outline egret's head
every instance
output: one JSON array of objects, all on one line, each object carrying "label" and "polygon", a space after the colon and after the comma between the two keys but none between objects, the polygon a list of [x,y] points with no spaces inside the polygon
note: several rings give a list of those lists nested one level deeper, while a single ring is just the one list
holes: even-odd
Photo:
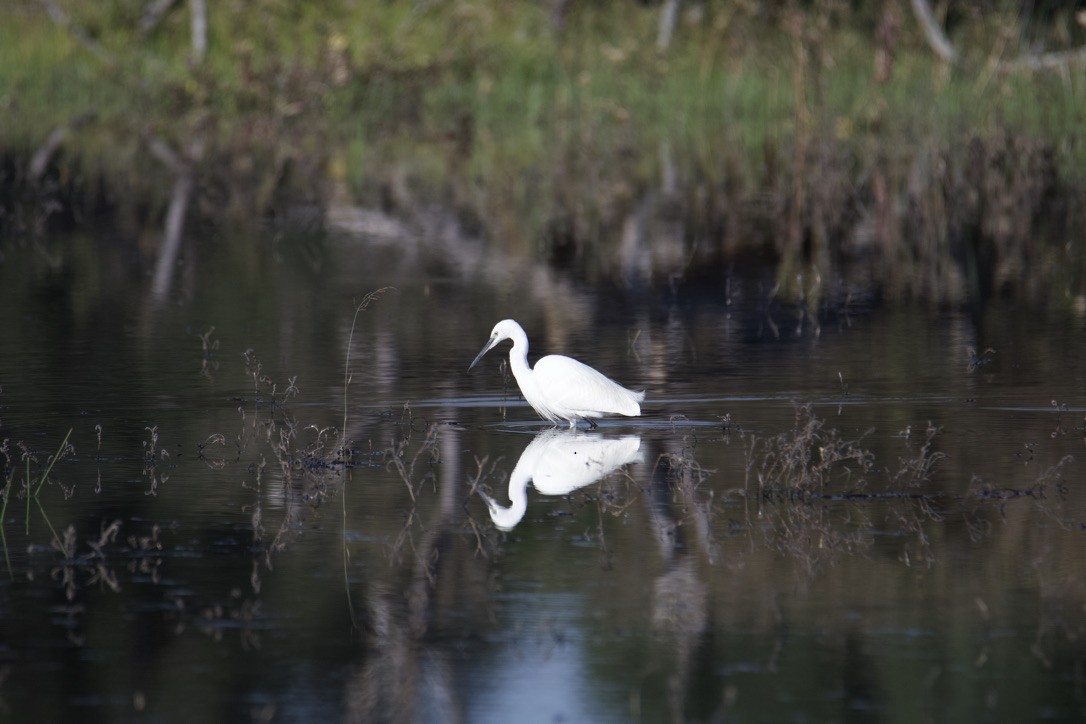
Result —
[{"label": "egret's head", "polygon": [[469,366],[469,370],[473,368],[486,353],[498,344],[503,341],[511,338],[515,340],[518,334],[523,337],[524,333],[522,329],[518,323],[511,319],[505,319],[496,324],[493,329],[487,342]]},{"label": "egret's head", "polygon": [[487,505],[489,514],[496,528],[505,532],[511,531],[522,519],[526,511],[526,496],[519,505],[517,501],[513,501],[513,505],[505,507],[489,496],[479,491]]}]

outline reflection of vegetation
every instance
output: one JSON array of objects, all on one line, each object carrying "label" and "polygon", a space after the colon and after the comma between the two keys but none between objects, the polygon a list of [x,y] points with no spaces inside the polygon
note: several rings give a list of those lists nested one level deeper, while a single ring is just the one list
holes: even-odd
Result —
[{"label": "reflection of vegetation", "polygon": [[861,440],[844,439],[836,429],[826,427],[825,421],[815,416],[810,406],[797,407],[793,428],[768,439],[750,438],[747,450],[747,487],[755,492],[764,500],[784,500],[801,501],[831,497],[834,493],[855,492],[867,487],[865,476],[874,466],[873,454],[861,446]]},{"label": "reflection of vegetation", "polygon": [[385,293],[394,289],[391,287],[383,287],[366,294],[355,308],[350,330],[347,338],[344,368],[343,395],[343,418],[341,432],[340,451],[345,461],[349,456],[346,437],[348,410],[348,390],[351,380],[351,355],[355,332],[359,315],[373,302]]},{"label": "reflection of vegetation", "polygon": [[[48,465],[35,482],[31,476],[31,463],[34,457],[30,450],[22,443],[18,444],[25,467],[25,476],[23,484],[23,495],[26,501],[26,514],[25,519],[26,531],[29,536],[31,513],[31,500],[36,505],[43,519],[53,536],[53,543],[66,557],[70,557],[70,547],[66,544],[68,537],[62,539],[55,530],[40,500],[40,494],[44,486],[49,480],[54,467],[58,461],[74,452],[74,448],[68,443],[73,429],[69,429],[55,454],[48,459]],[[9,446],[9,441],[5,439],[0,447],[0,452],[5,460],[4,469],[6,473],[5,485],[0,494],[3,500],[0,510],[0,541],[4,549],[5,562],[10,576],[14,578],[9,555],[5,527],[6,513],[16,473],[16,466],[12,465]],[[71,493],[65,492],[65,498],[69,497]]]},{"label": "reflection of vegetation", "polygon": [[0,179],[4,224],[31,229],[51,214],[113,213],[116,218],[157,223],[170,198],[173,178],[147,168],[195,168],[200,183],[191,207],[200,215],[243,220],[262,214],[284,215],[299,202],[323,207],[335,196],[410,212],[421,202],[438,200],[508,251],[560,260],[581,259],[598,276],[620,272],[621,228],[650,230],[652,267],[665,275],[726,259],[751,246],[779,259],[782,293],[815,301],[844,264],[858,265],[890,294],[955,299],[1001,291],[1068,302],[1083,291],[1086,257],[1063,246],[1063,230],[1076,228],[1082,209],[1082,75],[1027,71],[1006,61],[1036,43],[1066,47],[1082,40],[1068,9],[1020,25],[1016,2],[955,11],[953,33],[961,51],[953,68],[930,55],[920,29],[896,3],[690,4],[665,51],[655,46],[660,6],[635,1],[520,3],[472,0],[438,3],[259,3],[243,12],[210,3],[207,54],[192,52],[187,14],[179,9],[141,30],[140,4],[58,2],[71,22],[64,28],[48,22],[40,4],[3,12],[0,28],[0,151],[14,171]]},{"label": "reflection of vegetation", "polygon": [[844,512],[828,503],[836,497],[865,489],[867,482],[864,476],[874,467],[873,455],[856,440],[845,440],[837,430],[827,428],[824,421],[815,416],[810,407],[797,408],[794,428],[774,437],[762,440],[751,438],[746,448],[748,496],[754,496],[757,507],[757,519],[763,522],[762,526],[753,518],[748,523],[752,531],[762,528],[769,544],[813,568],[818,561],[843,551],[851,551],[866,544],[867,519],[858,509]]},{"label": "reflection of vegetation", "polygon": [[1067,527],[1070,523],[1064,519],[1060,509],[1069,492],[1063,469],[1073,461],[1072,456],[1064,456],[1055,464],[1044,469],[1028,487],[998,486],[974,474],[969,487],[969,495],[979,501],[988,501],[996,505],[1002,518],[1007,519],[1006,505],[1011,501],[1030,500],[1049,517],[1063,527]]},{"label": "reflection of vegetation", "polygon": [[899,469],[889,474],[887,490],[871,490],[869,476],[877,470],[875,455],[862,445],[862,439],[849,439],[817,417],[810,406],[797,407],[793,428],[763,440],[752,436],[745,448],[747,498],[753,498],[758,509],[749,512],[751,530],[763,529],[770,546],[794,556],[812,569],[819,561],[840,552],[850,552],[869,545],[872,525],[870,505],[876,502],[887,503],[886,516],[901,532],[915,536],[924,551],[929,551],[923,520],[937,518],[927,494],[916,490],[929,482],[937,464],[945,456],[932,448],[937,429],[929,424],[924,437],[912,454],[899,460]]}]

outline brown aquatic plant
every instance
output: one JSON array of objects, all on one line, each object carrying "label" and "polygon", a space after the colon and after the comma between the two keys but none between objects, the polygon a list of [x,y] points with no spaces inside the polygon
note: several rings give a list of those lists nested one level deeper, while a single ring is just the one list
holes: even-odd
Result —
[{"label": "brown aquatic plant", "polygon": [[344,462],[349,460],[346,437],[348,409],[348,390],[352,377],[350,371],[350,361],[354,335],[359,315],[372,303],[389,291],[395,291],[395,287],[387,286],[370,292],[365,295],[360,303],[355,308],[351,326],[348,336],[345,358],[343,393],[343,419],[341,431],[342,437],[340,447]]},{"label": "brown aquatic plant", "polygon": [[[826,427],[825,421],[815,415],[810,405],[797,407],[792,429],[765,440],[751,435],[746,450],[746,487],[765,499],[802,500],[823,498],[835,493],[855,492],[866,487],[866,476],[874,468],[874,456],[856,440],[845,439],[836,429]],[[834,483],[842,483],[842,487],[834,487]]]},{"label": "brown aquatic plant", "polygon": [[895,490],[899,490],[903,487],[917,487],[926,483],[930,480],[936,466],[947,455],[934,449],[934,440],[940,431],[929,421],[925,430],[925,439],[913,456],[899,458],[899,468],[891,477],[891,484]]},{"label": "brown aquatic plant", "polygon": [[888,476],[889,491],[870,492],[868,478],[876,469],[875,455],[861,444],[862,439],[847,439],[815,415],[810,405],[798,407],[792,429],[765,439],[750,436],[746,449],[746,496],[756,507],[752,510],[749,501],[747,515],[751,531],[761,529],[769,545],[798,559],[811,572],[838,553],[851,553],[869,545],[871,522],[864,511],[852,504],[858,500],[886,499],[893,502],[886,516],[897,523],[903,532],[916,536],[920,547],[915,558],[930,558],[930,548],[924,530],[926,521],[940,519],[928,496],[914,490],[931,480],[936,464],[946,456],[933,448],[938,429],[929,422],[922,440],[914,452],[899,459],[898,469]]}]

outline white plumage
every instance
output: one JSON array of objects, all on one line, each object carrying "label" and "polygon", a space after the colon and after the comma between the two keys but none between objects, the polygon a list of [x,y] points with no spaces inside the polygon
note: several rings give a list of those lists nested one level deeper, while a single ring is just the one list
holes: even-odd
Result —
[{"label": "white plumage", "polygon": [[504,340],[511,339],[513,343],[509,357],[513,374],[526,401],[542,417],[550,422],[567,421],[572,429],[578,420],[585,420],[595,427],[592,419],[610,414],[641,416],[640,403],[644,398],[644,392],[635,392],[623,387],[596,370],[572,358],[562,355],[548,355],[538,360],[533,370],[527,362],[528,340],[523,328],[514,320],[506,319],[495,325],[488,341],[469,367],[470,370],[491,349]]}]

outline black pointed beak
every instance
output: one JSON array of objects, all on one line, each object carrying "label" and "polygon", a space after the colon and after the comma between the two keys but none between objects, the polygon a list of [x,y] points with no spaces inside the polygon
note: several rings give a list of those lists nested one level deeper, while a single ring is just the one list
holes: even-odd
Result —
[{"label": "black pointed beak", "polygon": [[469,366],[468,370],[470,371],[488,351],[494,347],[497,343],[497,338],[491,338],[478,354]]}]

